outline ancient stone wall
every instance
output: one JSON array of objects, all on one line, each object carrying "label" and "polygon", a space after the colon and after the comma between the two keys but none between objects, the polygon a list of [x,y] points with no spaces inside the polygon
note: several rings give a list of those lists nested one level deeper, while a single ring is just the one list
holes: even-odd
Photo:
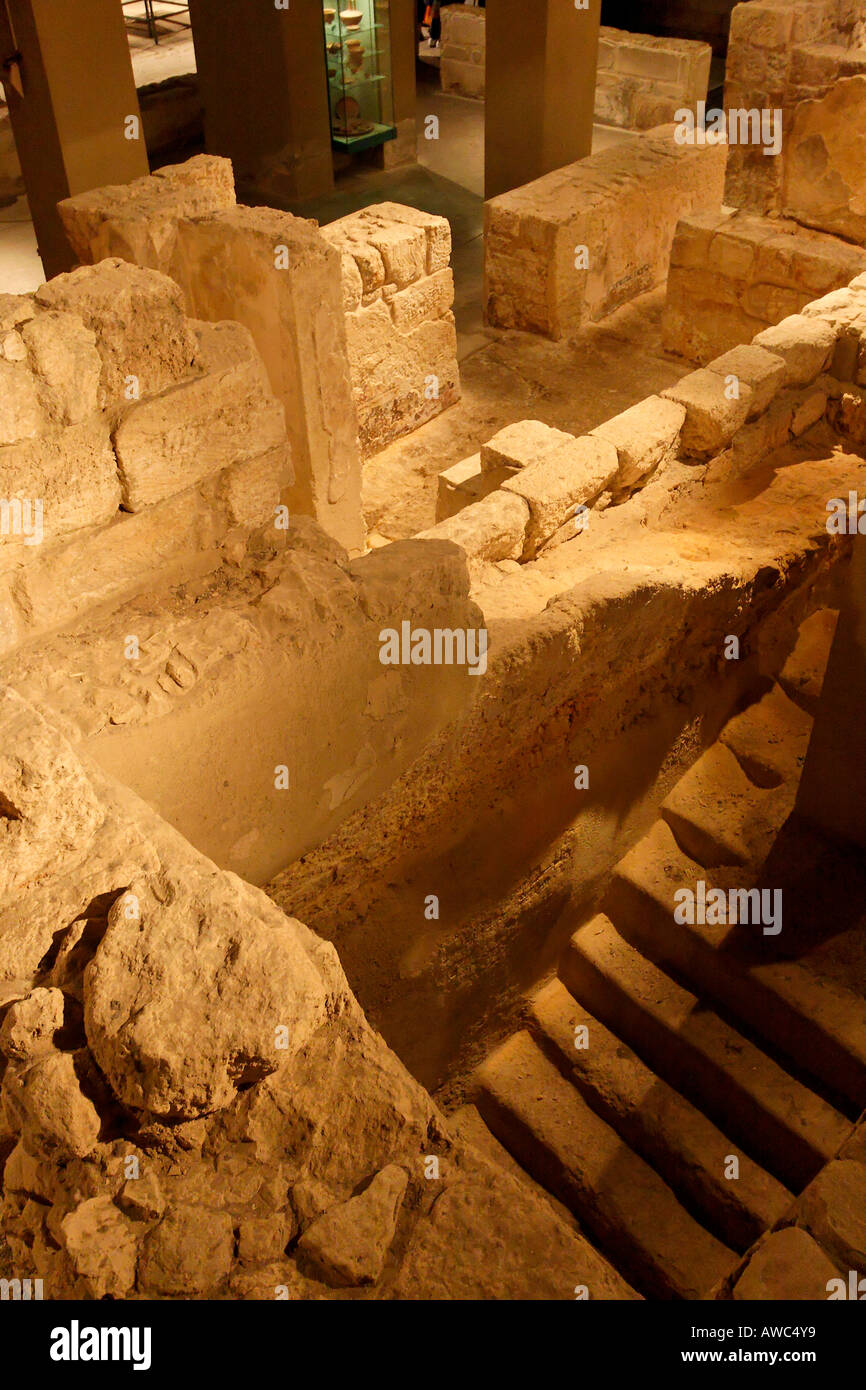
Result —
[{"label": "ancient stone wall", "polygon": [[373,454],[393,439],[420,426],[460,398],[453,311],[454,285],[450,263],[451,235],[448,220],[391,202],[374,205],[321,228],[323,238],[340,252],[349,362],[363,454]]},{"label": "ancient stone wall", "polygon": [[66,200],[59,206],[65,229],[76,254],[86,264],[112,254],[169,273],[182,287],[189,313],[206,320],[232,319],[248,327],[267,367],[273,389],[283,403],[295,464],[295,480],[287,500],[295,510],[318,518],[327,531],[354,552],[363,548],[357,424],[351,392],[342,309],[339,259],[311,222],[268,209],[250,209],[236,206],[230,160],[201,156],[127,185],[98,189]]},{"label": "ancient stone wall", "polygon": [[866,8],[862,0],[751,0],[733,9],[726,73],[725,106],[728,110],[782,111],[782,149],[770,158],[758,143],[732,144],[729,157],[726,202],[759,213],[779,212],[815,228],[864,242],[862,202],[866,179],[866,164],[861,146],[866,85],[866,50],[864,36]]},{"label": "ancient stone wall", "polygon": [[720,212],[700,213],[683,219],[678,225],[672,248],[662,329],[665,349],[702,364],[800,310],[816,296],[847,285],[854,276],[866,269],[866,251],[831,235],[804,229],[792,221],[725,209]]},{"label": "ancient stone wall", "polygon": [[595,105],[595,121],[633,130],[645,130],[673,121],[678,110],[695,107],[697,102],[706,99],[709,82],[712,51],[708,44],[686,39],[660,38],[602,26],[600,30]]},{"label": "ancient stone wall", "polygon": [[219,548],[229,540],[275,524],[275,510],[293,475],[282,407],[271,392],[262,363],[248,332],[235,323],[207,324],[186,318],[179,286],[158,272],[111,258],[49,281],[33,295],[0,297],[0,651],[7,652],[97,606],[122,599],[173,576],[205,573],[219,563]]},{"label": "ancient stone wall", "polygon": [[444,7],[441,12],[442,26],[440,72],[443,91],[473,98],[484,97],[485,88],[486,38],[486,10],[475,6],[462,4],[452,4]]},{"label": "ancient stone wall", "polygon": [[489,201],[485,206],[485,306],[487,321],[495,326],[525,329],[559,340],[589,321],[594,321],[665,280],[677,221],[694,210],[721,207],[726,151],[725,145],[701,146],[677,143],[675,126],[666,126],[582,160]]},{"label": "ancient stone wall", "polygon": [[[677,109],[692,107],[707,96],[712,50],[708,44],[687,39],[656,37],[603,26],[600,30],[595,106],[595,121],[631,130],[646,130],[673,120]],[[442,9],[441,80],[443,90],[466,97],[483,98],[485,92],[486,10],[458,3]]]},{"label": "ancient stone wall", "polygon": [[732,347],[657,396],[649,397],[580,438],[531,419],[508,426],[482,447],[480,454],[445,472],[440,482],[440,522],[421,536],[452,541],[462,546],[474,566],[499,562],[525,563],[581,534],[590,522],[589,513],[622,504],[678,461],[704,461],[716,473],[739,476],[769,452],[804,434],[825,417],[858,445],[862,443],[866,378],[866,274],[861,273],[846,288],[798,307],[796,312],[755,334],[751,345]]}]

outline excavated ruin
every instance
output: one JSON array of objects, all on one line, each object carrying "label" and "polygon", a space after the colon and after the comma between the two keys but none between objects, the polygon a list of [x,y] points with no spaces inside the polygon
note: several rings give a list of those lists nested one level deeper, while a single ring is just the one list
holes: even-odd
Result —
[{"label": "excavated ruin", "polygon": [[[486,212],[487,365],[457,366],[450,228],[444,218],[385,201],[326,225],[237,202],[229,160],[206,156],[66,200],[59,209],[80,266],[26,295],[0,294],[0,1274],[41,1280],[50,1299],[820,1299],[866,1261],[866,963],[862,852],[814,818],[818,762],[866,583],[856,501],[866,493],[866,237],[858,221],[865,165],[805,195],[802,148],[861,96],[861,32],[829,2],[821,45],[795,31],[807,7],[762,0],[735,9],[733,81],[747,84],[746,23],[785,23],[786,98],[803,136],[770,190],[760,160],[675,142],[668,109],[632,140],[489,201]],[[478,402],[489,363],[595,350],[602,330],[620,353],[615,410],[598,400],[575,430]],[[628,363],[647,322],[659,341],[636,382]],[[401,474],[392,510],[371,502],[371,480]],[[575,265],[575,243],[606,248],[588,270]],[[795,74],[821,60],[823,76],[804,89]],[[452,53],[454,84],[476,81]],[[449,428],[453,452],[428,467]]]}]

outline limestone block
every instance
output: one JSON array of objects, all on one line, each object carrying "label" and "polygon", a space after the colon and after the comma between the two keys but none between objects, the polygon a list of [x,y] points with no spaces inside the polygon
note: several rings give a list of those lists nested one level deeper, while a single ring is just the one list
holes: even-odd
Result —
[{"label": "limestone block", "polygon": [[19,1112],[22,1122],[22,1136],[31,1153],[50,1158],[70,1155],[84,1157],[91,1153],[98,1141],[101,1125],[100,1117],[93,1103],[82,1091],[76,1069],[76,1059],[72,1053],[52,1051],[38,1058],[22,1071],[19,1082],[12,1096],[13,1108]]},{"label": "limestone block", "polygon": [[0,445],[12,444],[20,440],[31,439],[47,427],[48,421],[39,399],[36,380],[26,366],[2,360],[0,364]]},{"label": "limestone block", "polygon": [[677,221],[697,208],[721,208],[726,146],[677,145],[674,127],[668,125],[612,147],[491,200],[485,206],[485,312],[489,323],[543,333],[558,340],[590,320],[596,321],[666,278]]},{"label": "limestone block", "polygon": [[683,405],[656,395],[648,398],[609,420],[590,432],[591,436],[604,440],[615,447],[618,458],[617,489],[631,489],[639,483],[661,463],[676,453],[686,412]]},{"label": "limestone block", "polygon": [[138,1250],[134,1229],[128,1219],[106,1194],[87,1199],[61,1220],[61,1238],[76,1274],[82,1279],[88,1294],[92,1299],[122,1298],[130,1292],[135,1281],[136,1263]]},{"label": "limestone block", "polygon": [[506,426],[481,448],[480,455],[482,471],[505,470],[513,472],[531,465],[560,448],[568,446],[574,442],[574,436],[535,420],[522,420]]},{"label": "limestone block", "polygon": [[460,546],[472,560],[493,562],[506,559],[519,560],[523,554],[526,530],[529,520],[529,506],[525,499],[498,489],[479,501],[463,509],[456,515],[419,534],[418,540],[446,540]]},{"label": "limestone block", "polygon": [[314,1267],[327,1283],[338,1286],[372,1285],[379,1281],[396,1231],[397,1219],[408,1181],[406,1170],[396,1165],[391,1165],[378,1172],[363,1192],[328,1210],[309,1225],[298,1242],[298,1250]]},{"label": "limestone block", "polygon": [[36,310],[33,295],[19,295],[4,293],[0,293],[0,334],[20,327],[35,316]]},{"label": "limestone block", "polygon": [[826,1300],[828,1281],[838,1277],[838,1272],[821,1247],[804,1231],[796,1227],[787,1227],[764,1238],[755,1249],[745,1270],[735,1284],[732,1295],[735,1300],[766,1300],[799,1301]]},{"label": "limestone block", "polygon": [[74,314],[45,312],[38,315],[24,325],[21,334],[32,369],[40,385],[43,404],[48,420],[60,426],[79,423],[98,410],[102,363],[96,344],[95,334]]},{"label": "limestone block", "polygon": [[23,1062],[30,1061],[54,1049],[54,1035],[63,1027],[64,1007],[64,997],[59,989],[38,988],[10,1006],[0,1028],[0,1050],[8,1059]]},{"label": "limestone block", "polygon": [[216,156],[200,154],[179,165],[164,166],[152,174],[122,185],[113,185],[87,191],[61,201],[57,208],[72,247],[82,264],[93,264],[111,256],[170,274],[175,246],[177,221],[181,218],[202,216],[236,204],[231,160]]},{"label": "limestone block", "polygon": [[173,1297],[205,1297],[214,1292],[230,1272],[234,1255],[234,1234],[232,1217],[227,1213],[196,1205],[184,1204],[170,1209],[143,1243],[139,1265],[139,1282],[150,1296]]},{"label": "limestone block", "polygon": [[445,520],[499,488],[511,470],[490,468],[482,470],[480,454],[475,454],[443,471],[438,476],[436,522]]},{"label": "limestone block", "polygon": [[785,384],[793,386],[808,385],[828,366],[832,358],[837,336],[835,327],[828,323],[802,315],[793,315],[766,329],[756,336],[752,341],[785,361]]},{"label": "limestone block", "polygon": [[36,291],[36,300],[43,307],[75,313],[94,333],[102,364],[102,404],[129,398],[127,388],[129,377],[135,377],[140,397],[156,394],[191,373],[195,357],[195,342],[183,312],[183,295],[178,285],[164,275],[112,258],[93,266],[84,266],[55,278]]},{"label": "limestone block", "polygon": [[64,865],[73,866],[87,853],[88,845],[104,817],[88,781],[70,746],[48,729],[46,723],[8,688],[0,694],[0,865],[0,905],[19,895],[50,865],[57,870]]},{"label": "limestone block", "polygon": [[760,347],[753,344],[736,347],[709,362],[708,368],[733,386],[735,382],[750,387],[752,393],[749,404],[749,419],[763,413],[782,385],[785,377],[785,360]]},{"label": "limestone block", "polygon": [[828,1163],[803,1193],[798,1204],[798,1219],[842,1268],[863,1271],[866,1266],[866,1165],[849,1158]]},{"label": "limestone block", "polygon": [[677,402],[685,407],[686,415],[681,434],[681,452],[687,455],[700,457],[712,455],[727,445],[746,420],[751,410],[752,392],[748,385],[741,387],[739,398],[731,398],[727,393],[724,379],[711,370],[699,369],[661,393],[664,398]]},{"label": "limestone block", "polygon": [[725,210],[716,220],[691,217],[680,222],[671,255],[672,261],[662,325],[664,347],[703,364],[739,343],[750,341],[767,327],[803,311],[816,295],[848,283],[864,264],[865,251],[829,235],[800,228],[793,223]]},{"label": "limestone block", "polygon": [[174,273],[184,288],[192,312],[201,320],[237,320],[249,329],[266,367],[271,388],[284,407],[295,479],[286,501],[293,511],[316,517],[328,532],[352,550],[363,544],[357,423],[347,352],[340,253],[312,223],[269,208],[235,208],[195,219],[179,221]]},{"label": "limestone block", "polygon": [[173,883],[170,898],[159,885],[139,882],[110,909],[107,930],[84,974],[84,1017],[89,1048],[118,1097],[129,1106],[176,1118],[207,1114],[232,1102],[239,1087],[253,1084],[292,1058],[326,1017],[328,1000],[324,979],[305,948],[301,929],[257,891],[233,876],[204,870]]},{"label": "limestone block", "polygon": [[286,446],[284,411],[263,384],[260,365],[253,359],[179,384],[152,398],[135,403],[124,411],[114,435],[124,509],[135,512],[182,491],[226,466]]},{"label": "limestone block", "polygon": [[86,530],[43,554],[37,547],[33,559],[21,571],[15,584],[21,601],[9,610],[3,607],[0,589],[0,649],[12,650],[24,636],[50,632],[97,605],[108,602],[116,603],[152,587],[157,576],[161,585],[171,577],[182,578],[209,573],[219,562],[215,547],[225,534],[225,519],[211,502],[196,491],[186,491],[138,514],[119,513],[103,528]]},{"label": "limestone block", "polygon": [[797,105],[786,131],[781,196],[783,213],[809,226],[837,234],[861,245],[866,241],[866,133],[866,75],[838,79],[825,97]]},{"label": "limestone block", "polygon": [[573,439],[540,460],[520,470],[503,483],[503,489],[524,498],[531,510],[523,556],[530,558],[574,515],[578,507],[592,503],[605,489],[617,471],[618,459],[614,445],[602,439],[587,436]]},{"label": "limestone block", "polygon": [[279,447],[259,456],[228,467],[220,484],[220,492],[226,503],[230,520],[234,523],[251,529],[273,523],[282,492],[287,484],[289,475],[288,458],[285,447]]},{"label": "limestone block", "polygon": [[392,293],[385,292],[384,301],[389,309],[394,328],[401,333],[409,332],[427,319],[441,317],[452,309],[454,298],[454,283],[452,270],[448,267],[422,279],[402,290]]},{"label": "limestone block", "polygon": [[422,228],[403,223],[371,229],[368,242],[381,256],[384,269],[385,282],[402,288],[416,280],[426,273],[427,254],[426,239]]},{"label": "limestone block", "polygon": [[97,415],[79,425],[56,429],[35,439],[0,449],[0,497],[29,503],[31,524],[29,538],[13,534],[0,538],[0,570],[12,564],[31,563],[43,541],[51,541],[65,534],[104,523],[116,513],[120,504],[120,487],[115,456],[111,446],[107,424]]}]

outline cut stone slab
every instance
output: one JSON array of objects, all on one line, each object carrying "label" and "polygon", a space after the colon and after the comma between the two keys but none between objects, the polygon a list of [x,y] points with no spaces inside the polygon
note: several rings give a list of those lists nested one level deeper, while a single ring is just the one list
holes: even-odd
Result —
[{"label": "cut stone slab", "polygon": [[526,531],[529,521],[529,505],[524,499],[499,489],[478,502],[466,507],[454,516],[419,534],[418,540],[448,540],[464,549],[471,560],[493,562],[506,559],[518,560],[523,554]]},{"label": "cut stone slab", "polygon": [[533,558],[542,546],[577,512],[578,507],[590,504],[603,492],[617,471],[618,457],[614,446],[605,440],[586,437],[571,439],[540,460],[522,469],[503,483],[502,490],[522,497],[528,504],[530,513],[523,558]]},{"label": "cut stone slab", "polygon": [[528,467],[574,441],[574,436],[536,420],[529,419],[512,423],[501,430],[489,441],[481,447],[480,456],[482,471],[508,470],[513,472]]},{"label": "cut stone slab", "polygon": [[753,418],[763,413],[785,381],[785,359],[753,344],[736,347],[710,361],[708,369],[715,372],[727,382],[735,381],[749,387],[752,393],[749,404],[749,418]]},{"label": "cut stone slab", "polygon": [[785,364],[785,384],[791,386],[808,385],[830,365],[838,333],[833,324],[798,314],[786,317],[779,323],[764,330],[753,339],[753,343],[783,359]]},{"label": "cut stone slab", "polygon": [[[531,1027],[552,1050],[592,1109],[661,1175],[677,1195],[684,1194],[691,1208],[699,1211],[704,1224],[735,1250],[744,1250],[783,1215],[795,1200],[789,1191],[741,1150],[696,1107],[647,1067],[616,1035],[583,1008],[557,979],[552,981],[531,997]],[[730,1155],[736,1155],[740,1167],[736,1182],[724,1176]],[[587,1046],[576,1046],[576,1029],[587,1029]]]},{"label": "cut stone slab", "polygon": [[797,104],[785,131],[785,154],[782,170],[781,204],[784,215],[793,217],[803,224],[835,234],[861,246],[866,242],[866,210],[863,205],[866,182],[866,138],[863,133],[866,114],[866,75],[839,76],[825,96]]},{"label": "cut stone slab", "polygon": [[842,1269],[853,1269],[863,1273],[866,1268],[866,1165],[849,1159],[830,1162],[818,1175],[801,1196],[798,1205],[798,1220],[816,1239]]},{"label": "cut stone slab", "polygon": [[635,486],[662,463],[676,453],[686,415],[686,406],[654,394],[589,432],[591,436],[604,440],[616,448],[618,459],[618,470],[615,482],[616,488],[626,490]]},{"label": "cut stone slab", "polygon": [[804,1231],[796,1227],[789,1227],[770,1233],[753,1254],[745,1270],[736,1283],[732,1293],[732,1299],[746,1301],[820,1301],[828,1298],[828,1281],[838,1278],[838,1272],[820,1246]]},{"label": "cut stone slab", "polygon": [[124,508],[135,513],[180,492],[229,465],[280,448],[287,449],[283,407],[276,401],[263,381],[260,366],[253,351],[250,361],[180,383],[158,396],[133,404],[123,415],[114,436]]},{"label": "cut stone slab", "polygon": [[570,1208],[590,1234],[615,1260],[626,1276],[650,1296],[700,1298],[736,1263],[732,1252],[699,1226],[684,1210],[661,1178],[592,1111],[577,1091],[546,1058],[526,1032],[515,1034],[484,1062],[476,1074],[478,1108],[486,1123],[524,1167]]},{"label": "cut stone slab", "polygon": [[744,425],[752,407],[753,392],[748,385],[741,386],[738,398],[727,394],[725,380],[714,371],[701,368],[661,393],[664,398],[677,402],[685,408],[686,418],[682,426],[681,443],[682,452],[689,456],[706,457],[718,452],[732,441],[734,434]]},{"label": "cut stone slab", "polygon": [[408,1181],[406,1171],[397,1165],[391,1165],[378,1172],[364,1192],[332,1208],[308,1226],[299,1240],[297,1249],[307,1257],[329,1284],[350,1286],[368,1285],[378,1283],[396,1231],[397,1219]]}]

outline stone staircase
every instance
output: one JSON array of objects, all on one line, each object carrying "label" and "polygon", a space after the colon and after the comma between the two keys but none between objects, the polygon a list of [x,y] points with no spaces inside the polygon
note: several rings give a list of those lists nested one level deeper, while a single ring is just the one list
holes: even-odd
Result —
[{"label": "stone staircase", "polygon": [[764,935],[764,923],[711,925],[675,921],[676,890],[768,888],[774,842],[792,810],[836,615],[821,613],[807,620],[785,670],[766,695],[733,719],[669,795],[649,833],[617,865],[601,913],[574,932],[557,974],[529,998],[524,1027],[487,1058],[475,1075],[475,1106],[491,1132],[534,1181],[567,1206],[588,1237],[641,1293],[650,1298],[704,1299],[738,1264],[744,1251],[783,1216],[803,1188],[837,1152],[866,1102],[866,1003],[861,994],[816,971],[798,945],[795,928]]}]

